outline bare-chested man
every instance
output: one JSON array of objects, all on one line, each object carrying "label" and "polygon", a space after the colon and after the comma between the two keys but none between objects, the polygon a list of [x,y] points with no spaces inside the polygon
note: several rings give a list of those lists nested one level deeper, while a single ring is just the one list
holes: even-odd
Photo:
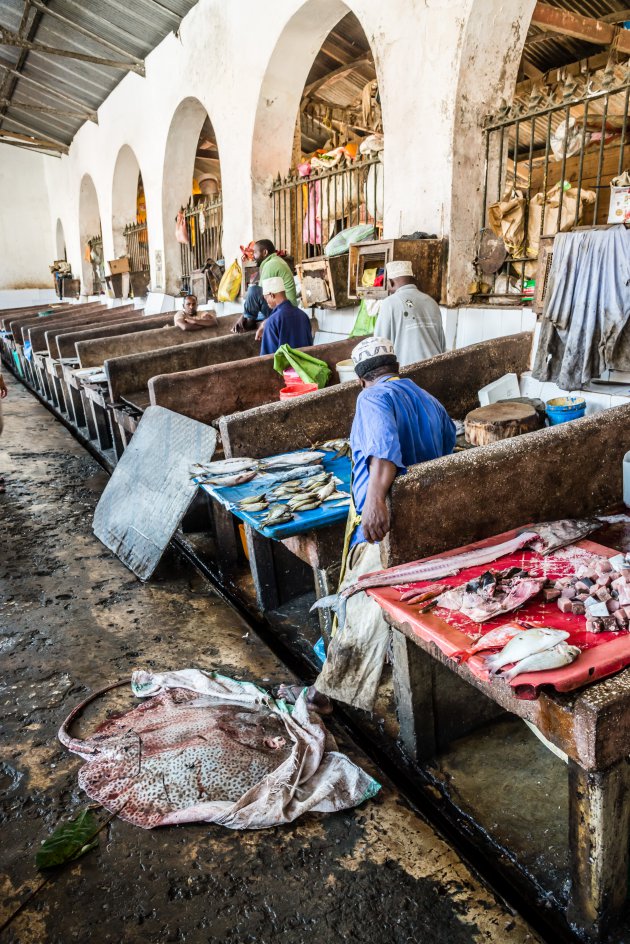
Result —
[{"label": "bare-chested man", "polygon": [[184,299],[182,310],[177,312],[174,319],[174,325],[185,331],[193,331],[218,325],[216,312],[210,311],[197,312],[197,297],[192,294],[188,294]]}]

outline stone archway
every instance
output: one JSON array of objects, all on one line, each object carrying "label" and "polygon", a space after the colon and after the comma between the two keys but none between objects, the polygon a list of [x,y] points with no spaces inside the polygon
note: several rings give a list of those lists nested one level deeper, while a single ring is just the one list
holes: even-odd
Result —
[{"label": "stone archway", "polygon": [[134,152],[129,145],[123,145],[118,154],[114,170],[112,189],[112,225],[114,253],[116,257],[124,255],[126,251],[126,244],[124,234],[124,228],[130,223],[135,223],[137,214],[138,185],[141,174],[139,164]]},{"label": "stone archway", "polygon": [[312,65],[329,33],[343,17],[354,11],[360,20],[360,13],[342,0],[307,0],[286,24],[270,55],[261,85],[255,119],[251,160],[252,178],[252,221],[254,238],[271,237],[272,207],[268,196],[269,184],[278,172],[285,173],[290,167],[295,135],[296,121],[306,81]]},{"label": "stone archway", "polygon": [[82,290],[83,294],[100,293],[100,285],[95,284],[93,265],[89,258],[89,252],[88,241],[95,237],[101,237],[102,231],[97,192],[91,176],[85,173],[81,181],[79,199],[79,229],[81,256]]},{"label": "stone archway", "polygon": [[56,251],[55,260],[66,260],[67,256],[67,253],[65,237],[62,221],[58,218],[56,223],[55,238],[55,253]]},{"label": "stone archway", "polygon": [[[221,183],[212,176],[202,164],[208,159],[198,156],[198,148],[204,126],[208,128],[216,146],[216,138],[206,109],[197,98],[189,97],[180,102],[173,115],[168,132],[164,159],[162,183],[162,204],[164,243],[164,286],[167,294],[178,295],[181,287],[181,253],[180,246],[175,237],[175,222],[178,211],[187,205],[191,197],[196,164],[201,159],[201,175],[202,194],[216,198]],[[215,164],[219,165],[217,156]]]}]

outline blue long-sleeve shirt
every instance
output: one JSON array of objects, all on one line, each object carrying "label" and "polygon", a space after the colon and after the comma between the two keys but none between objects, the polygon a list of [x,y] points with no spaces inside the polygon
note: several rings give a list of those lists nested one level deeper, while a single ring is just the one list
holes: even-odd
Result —
[{"label": "blue long-sleeve shirt", "polygon": [[[407,378],[384,377],[359,394],[350,439],[353,458],[353,478],[352,493],[357,512],[361,513],[366,501],[369,478],[369,462],[371,458],[388,460],[397,467],[397,474],[405,474],[409,466],[450,454],[453,450],[456,438],[455,426],[442,405],[433,397]],[[354,532],[351,546],[366,540],[360,525]]]},{"label": "blue long-sleeve shirt", "polygon": [[271,315],[265,322],[264,330],[261,348],[261,355],[274,354],[281,345],[287,344],[293,348],[307,347],[312,345],[313,341],[310,321],[305,312],[285,300],[273,310]]}]

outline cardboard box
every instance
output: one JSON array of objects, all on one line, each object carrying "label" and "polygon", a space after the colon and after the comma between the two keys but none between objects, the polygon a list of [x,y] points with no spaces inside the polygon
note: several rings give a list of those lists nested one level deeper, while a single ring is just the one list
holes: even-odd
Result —
[{"label": "cardboard box", "polygon": [[108,265],[110,269],[110,275],[116,275],[130,272],[130,263],[128,257],[123,257],[109,261]]}]

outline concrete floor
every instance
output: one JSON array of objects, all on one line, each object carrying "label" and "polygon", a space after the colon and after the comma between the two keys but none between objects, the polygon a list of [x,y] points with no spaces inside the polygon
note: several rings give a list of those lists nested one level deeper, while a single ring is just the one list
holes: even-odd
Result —
[{"label": "concrete floor", "polygon": [[[39,843],[64,819],[88,804],[76,783],[81,760],[60,747],[55,733],[67,713],[92,690],[129,675],[134,667],[166,669],[196,666],[267,684],[290,678],[289,673],[243,622],[188,565],[172,559],[163,578],[143,586],[91,535],[92,512],[107,476],[45,408],[9,377],[10,397],[4,402],[5,430],[0,440],[0,473],[7,477],[7,494],[0,497],[0,650],[2,654],[0,795],[3,839],[0,850],[0,924],[7,919],[41,881],[33,860]],[[262,832],[235,833],[219,827],[198,825],[145,831],[115,819],[101,832],[99,848],[64,869],[40,889],[0,936],[6,942],[163,942],[168,941],[300,944],[319,934],[326,941],[492,943],[540,941],[521,918],[508,910],[356,747],[341,736],[340,746],[384,785],[379,797],[359,809],[331,816],[311,815],[291,826]],[[103,718],[112,700],[99,704],[92,715]]]}]

